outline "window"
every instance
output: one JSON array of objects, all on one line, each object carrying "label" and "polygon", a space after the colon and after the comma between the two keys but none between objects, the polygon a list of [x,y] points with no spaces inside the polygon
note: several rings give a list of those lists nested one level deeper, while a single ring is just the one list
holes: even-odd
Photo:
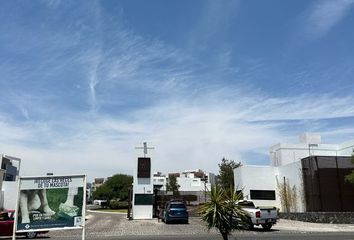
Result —
[{"label": "window", "polygon": [[275,191],[273,190],[250,190],[250,198],[253,200],[276,200]]},{"label": "window", "polygon": [[153,195],[151,194],[135,194],[135,205],[152,205],[153,203]]}]

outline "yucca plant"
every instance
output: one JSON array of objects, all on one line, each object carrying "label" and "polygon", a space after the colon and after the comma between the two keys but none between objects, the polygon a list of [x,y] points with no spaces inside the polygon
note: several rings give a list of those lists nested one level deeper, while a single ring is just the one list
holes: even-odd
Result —
[{"label": "yucca plant", "polygon": [[237,201],[241,199],[241,194],[237,194],[234,190],[225,190],[219,187],[212,187],[209,193],[209,199],[206,203],[199,207],[198,211],[209,230],[214,227],[218,229],[224,240],[227,240],[229,235],[230,235],[231,231],[238,229],[242,229],[249,220],[249,216],[241,207],[236,204]]}]

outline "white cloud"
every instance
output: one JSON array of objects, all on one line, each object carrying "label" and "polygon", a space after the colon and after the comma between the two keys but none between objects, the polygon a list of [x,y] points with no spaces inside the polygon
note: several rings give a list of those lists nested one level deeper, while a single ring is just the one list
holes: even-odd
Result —
[{"label": "white cloud", "polygon": [[205,1],[205,5],[203,5],[202,11],[199,20],[193,28],[189,35],[189,42],[191,50],[194,48],[201,49],[210,48],[207,50],[211,51],[213,49],[210,49],[214,44],[215,39],[222,37],[226,35],[230,27],[233,26],[235,17],[236,17],[239,8],[240,2],[239,0],[228,0],[220,2],[218,1],[209,0]]},{"label": "white cloud", "polygon": [[[118,24],[123,21],[102,19],[94,5],[88,15],[94,14],[93,23],[89,21],[79,27],[79,33],[73,37],[70,31],[57,33],[50,43],[51,48],[43,53],[44,64],[30,72],[45,76],[39,86],[45,86],[28,96],[17,90],[13,95],[20,97],[4,99],[1,110],[9,105],[17,108],[26,119],[25,123],[4,113],[0,113],[0,150],[6,154],[21,157],[23,161],[22,174],[27,175],[43,174],[47,172],[62,173],[87,173],[89,177],[106,176],[119,172],[132,173],[135,166],[136,153],[134,147],[146,141],[155,146],[153,163],[156,169],[164,172],[198,168],[216,172],[218,163],[222,157],[240,160],[242,153],[252,151],[266,154],[270,146],[290,137],[287,130],[292,127],[288,120],[321,119],[354,116],[354,98],[328,95],[319,96],[311,95],[277,98],[265,96],[260,92],[233,86],[228,89],[212,86],[201,81],[214,77],[214,70],[203,66],[203,60],[195,59],[155,39],[147,39],[140,36]],[[213,24],[212,29],[203,29],[205,22],[201,21],[200,37],[213,37],[213,31],[217,32],[219,26],[229,22],[237,8],[237,1],[230,1],[228,5],[210,2],[217,9],[207,8],[205,18],[212,14]],[[69,74],[60,77],[79,78],[75,83],[62,82],[63,85],[82,86],[66,96],[69,87],[58,93],[53,93],[57,88],[46,89],[47,79],[68,69]],[[339,7],[336,14],[327,14],[332,20],[326,20],[325,26],[315,27],[318,35],[327,32],[344,15],[346,7]],[[315,25],[326,11],[320,7],[315,7],[309,19],[309,26]],[[220,66],[216,69],[227,70],[230,62],[230,52],[226,51],[221,54]],[[125,110],[104,112],[99,107],[116,103],[124,105]],[[146,94],[151,102],[131,107],[129,103],[139,98],[141,94]],[[82,90],[85,95],[85,103],[73,101],[70,97],[76,97]],[[251,72],[263,66],[263,59],[257,59],[252,65]],[[18,70],[21,84],[31,77]],[[94,111],[86,112],[83,106],[86,102]],[[105,25],[110,27],[106,36],[101,35]],[[35,38],[23,49],[24,53],[32,46]],[[131,90],[129,98],[120,97]],[[45,34],[41,47],[48,37]],[[112,44],[105,48],[105,41]],[[17,73],[14,66],[10,73]],[[83,77],[75,73],[82,72]],[[330,5],[327,0],[324,6]],[[118,22],[117,26],[112,22]]]},{"label": "white cloud", "polygon": [[[23,157],[23,164],[22,173],[26,175],[42,174],[46,172],[63,173],[87,173],[90,179],[97,176],[107,176],[117,172],[126,172],[132,174],[135,164],[136,152],[133,148],[145,141],[155,147],[153,155],[154,169],[165,172],[199,168],[217,172],[217,165],[223,156],[236,160],[241,160],[241,153],[253,151],[267,154],[269,147],[290,137],[287,132],[282,130],[285,126],[291,129],[291,124],[286,120],[297,119],[309,119],[314,118],[323,119],[344,116],[354,116],[354,99],[337,97],[334,101],[332,96],[300,96],[296,98],[282,98],[274,99],[241,92],[235,93],[220,90],[217,94],[213,92],[205,92],[193,99],[179,96],[178,99],[171,99],[143,109],[131,111],[128,116],[106,116],[93,113],[84,116],[76,114],[50,122],[22,126],[13,126],[4,123],[0,124],[0,131],[5,133],[9,137],[13,136],[10,142],[4,137],[0,139],[0,147],[6,154]],[[44,145],[28,145],[39,136],[43,137],[44,132],[50,141]],[[336,137],[336,133],[325,132],[326,136]],[[338,132],[342,140],[349,135],[343,136],[342,132]],[[269,120],[278,120],[280,123],[274,123]]]},{"label": "white cloud", "polygon": [[318,0],[311,8],[308,13],[305,20],[305,33],[309,38],[314,39],[321,37],[328,33],[332,28],[342,20],[353,6],[354,0]]}]

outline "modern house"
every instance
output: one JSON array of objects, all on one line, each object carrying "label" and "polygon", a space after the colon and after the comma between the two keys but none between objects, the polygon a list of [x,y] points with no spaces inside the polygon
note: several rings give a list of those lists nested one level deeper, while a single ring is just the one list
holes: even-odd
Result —
[{"label": "modern house", "polygon": [[159,172],[153,175],[153,181],[154,187],[159,189],[160,191],[164,191],[169,194],[166,187],[168,183],[171,176],[175,176],[179,187],[179,193],[182,195],[193,195],[197,196],[197,201],[195,201],[195,204],[205,201],[205,192],[210,190],[211,186],[215,184],[215,174],[211,173],[206,173],[200,169],[194,170],[188,170],[181,172],[173,173],[169,173],[168,176],[163,175]]},{"label": "modern house", "polygon": [[235,178],[235,185],[238,190],[243,192],[244,197],[253,200],[257,206],[275,206],[279,208],[283,211],[300,212],[312,211],[316,212],[321,211],[325,212],[334,211],[354,211],[354,186],[344,180],[344,177],[354,169],[354,165],[351,161],[351,157],[354,147],[354,140],[338,144],[326,144],[322,143],[320,135],[306,133],[301,135],[299,143],[294,144],[290,143],[280,143],[270,148],[270,166],[243,165],[234,170]]}]

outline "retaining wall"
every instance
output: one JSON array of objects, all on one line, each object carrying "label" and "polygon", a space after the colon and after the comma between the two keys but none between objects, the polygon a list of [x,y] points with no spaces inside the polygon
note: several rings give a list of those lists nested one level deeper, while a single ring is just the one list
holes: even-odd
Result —
[{"label": "retaining wall", "polygon": [[350,224],[354,224],[354,212],[308,212],[304,213],[280,213],[278,214],[279,218],[308,222],[319,223],[329,223]]}]

